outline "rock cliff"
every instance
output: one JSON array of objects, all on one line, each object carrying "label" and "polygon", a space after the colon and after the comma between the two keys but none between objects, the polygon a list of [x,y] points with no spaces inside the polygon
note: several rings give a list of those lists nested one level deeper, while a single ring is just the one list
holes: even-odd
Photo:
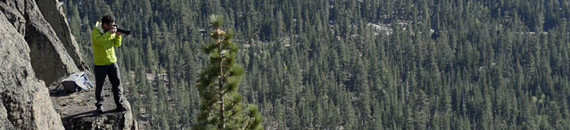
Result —
[{"label": "rock cliff", "polygon": [[[92,104],[85,104],[85,102],[94,102],[93,91],[67,95],[53,95],[50,99],[50,91],[47,86],[51,84],[57,86],[59,79],[75,72],[90,70],[85,64],[76,42],[71,33],[64,14],[57,0],[1,0],[0,5],[0,110],[0,129],[117,129],[136,129],[136,121],[133,120],[131,111],[119,112],[108,111],[104,114],[86,117],[77,115],[91,111]],[[81,110],[67,107],[82,103]],[[59,94],[56,88],[51,91]]]},{"label": "rock cliff", "polygon": [[1,82],[0,87],[0,99],[3,99],[0,103],[0,129],[63,129],[63,127],[59,114],[55,112],[49,96],[47,87],[45,87],[44,82],[37,79],[30,63],[30,50],[23,36],[19,33],[15,27],[10,24],[3,12],[0,12],[0,63],[3,67],[0,67],[0,78]]},{"label": "rock cliff", "polygon": [[33,69],[36,73],[36,77],[44,81],[46,85],[56,81],[59,77],[63,77],[79,70],[75,64],[60,40],[59,39],[49,23],[45,20],[36,3],[35,0],[5,0],[0,3],[0,9],[6,16],[6,17],[24,38],[30,49],[31,64]]},{"label": "rock cliff", "polygon": [[63,7],[58,0],[36,0],[38,6],[42,14],[47,22],[51,25],[57,36],[63,44],[69,55],[73,60],[79,70],[87,70],[88,68],[83,59],[82,60],[82,55],[79,51],[78,44],[72,34],[67,21],[65,13],[63,11]]}]

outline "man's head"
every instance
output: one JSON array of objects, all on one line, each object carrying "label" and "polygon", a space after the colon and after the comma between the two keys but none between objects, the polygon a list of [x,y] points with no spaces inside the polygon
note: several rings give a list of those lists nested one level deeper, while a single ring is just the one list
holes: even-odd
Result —
[{"label": "man's head", "polygon": [[106,14],[108,15],[104,15],[101,19],[102,25],[102,27],[105,32],[108,31],[113,28],[116,28],[115,20],[112,15]]}]

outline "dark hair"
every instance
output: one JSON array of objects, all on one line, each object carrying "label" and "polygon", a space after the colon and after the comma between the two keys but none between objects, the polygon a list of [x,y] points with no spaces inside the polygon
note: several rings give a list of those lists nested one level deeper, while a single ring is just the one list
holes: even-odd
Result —
[{"label": "dark hair", "polygon": [[109,24],[113,22],[115,22],[115,20],[112,15],[108,14],[106,15],[105,15],[101,18],[101,22],[104,24]]}]

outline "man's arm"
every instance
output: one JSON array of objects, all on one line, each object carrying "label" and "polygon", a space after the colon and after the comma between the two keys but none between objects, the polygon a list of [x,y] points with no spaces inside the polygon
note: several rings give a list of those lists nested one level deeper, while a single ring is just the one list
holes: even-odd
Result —
[{"label": "man's arm", "polygon": [[115,48],[116,47],[120,47],[122,44],[122,36],[118,31],[115,36],[115,39],[113,40]]},{"label": "man's arm", "polygon": [[98,45],[104,43],[104,41],[109,40],[111,40],[112,36],[110,32],[102,33],[98,30],[96,29],[94,29],[92,33],[92,36],[91,37],[94,45]]}]

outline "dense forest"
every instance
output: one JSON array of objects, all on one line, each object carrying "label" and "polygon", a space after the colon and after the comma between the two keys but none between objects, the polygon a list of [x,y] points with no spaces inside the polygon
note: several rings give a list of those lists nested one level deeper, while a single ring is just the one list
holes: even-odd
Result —
[{"label": "dense forest", "polygon": [[237,64],[243,65],[246,72],[239,91],[243,96],[243,102],[257,104],[263,117],[263,127],[267,129],[503,129],[570,129],[570,23],[570,2],[566,0],[64,0],[64,6],[73,34],[76,38],[88,63],[93,66],[90,34],[96,21],[104,14],[111,12],[116,16],[118,26],[135,31],[124,39],[123,46],[118,49],[119,64],[121,68],[123,86],[128,92],[127,96],[134,109],[134,113],[140,124],[150,129],[191,129],[198,121],[200,101],[197,84],[199,71],[208,64],[208,56],[201,52],[202,47],[214,41],[207,36],[213,30],[208,21],[208,16],[215,14],[222,15],[225,20],[224,28],[235,32],[234,42],[240,47]]}]

